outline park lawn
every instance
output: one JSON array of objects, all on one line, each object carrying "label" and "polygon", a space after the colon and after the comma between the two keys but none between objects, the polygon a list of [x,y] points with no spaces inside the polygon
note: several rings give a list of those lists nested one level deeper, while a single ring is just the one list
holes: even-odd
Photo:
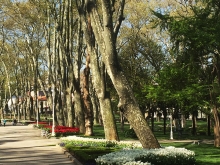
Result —
[{"label": "park lawn", "polygon": [[[155,121],[154,126],[154,134],[159,141],[161,141],[161,146],[163,147],[170,146],[174,146],[180,148],[185,148],[195,152],[196,160],[196,165],[219,165],[220,163],[220,149],[213,146],[215,145],[212,144],[205,144],[201,143],[198,145],[199,144],[194,144],[191,142],[186,143],[169,141],[170,137],[170,129],[169,125],[166,129],[166,134],[164,134],[163,129],[163,123],[162,119],[159,123]],[[183,131],[181,136],[180,137],[177,131],[173,130],[173,134],[174,140],[213,140],[213,134],[212,136],[202,135],[195,135],[193,136],[190,131],[191,123],[191,121],[187,121],[187,124]],[[94,125],[93,129],[94,133],[94,136],[90,136],[89,138],[99,138],[103,139],[105,138],[104,134],[104,130],[103,126],[99,125]],[[80,153],[79,155],[89,155],[93,157],[92,160],[93,158],[98,156],[97,155],[90,154],[96,150],[93,150],[95,149],[90,150],[91,148],[88,150],[84,148],[85,149],[80,149],[81,151],[75,148],[72,148],[73,153],[75,149],[75,154]],[[125,133],[121,129],[120,123],[117,123],[117,127],[120,140],[139,140],[136,138],[125,136]],[[206,123],[207,122],[200,120],[202,121],[197,121],[198,126],[197,131],[201,131],[199,130],[202,129],[202,131],[207,128]],[[103,154],[100,147],[99,151],[95,151],[101,155],[106,154],[106,152],[104,148],[103,150]],[[130,128],[129,124],[125,124],[124,129],[125,131],[130,129]],[[166,140],[166,143],[162,143],[163,140]],[[106,151],[109,152],[115,152],[113,151]],[[86,154],[82,154],[82,150],[84,153]],[[166,122],[169,123],[169,121]],[[83,161],[83,159],[80,160]]]},{"label": "park lawn", "polygon": [[164,147],[169,146],[173,146],[181,148],[185,148],[195,152],[196,160],[196,165],[219,165],[220,163],[220,148],[215,148],[213,144],[205,144],[201,143],[198,145],[199,144],[187,143],[174,143],[170,142],[172,143],[161,143],[161,146]]},{"label": "park lawn", "polygon": [[[161,143],[161,146],[172,146],[189,149],[190,150],[195,152],[196,156],[197,165],[219,165],[220,163],[220,148],[216,148],[213,144],[205,144],[201,143],[199,144],[187,143],[174,142],[170,141],[170,143],[166,141],[166,143]],[[173,136],[175,140],[213,140],[213,134],[212,136],[202,135],[197,135],[193,136],[190,131],[190,129],[185,129],[180,137],[177,132],[173,131]],[[169,140],[170,138],[170,129],[171,128],[167,127],[166,132],[166,134],[163,133],[163,123],[162,121],[160,122],[155,122],[154,129],[154,133],[158,140]],[[91,138],[104,138],[104,133],[103,126],[98,125],[94,125],[94,133],[95,135]],[[117,125],[120,139],[121,140],[137,140],[137,138],[126,137],[125,138],[124,133],[120,128],[120,124]],[[207,127],[205,121],[197,121],[198,126],[200,126],[197,128],[198,132],[200,128],[204,128],[203,129]],[[124,130],[128,130],[129,128],[129,124],[125,124],[124,129]],[[191,121],[187,121],[187,127],[185,128],[189,128],[191,125]]]},{"label": "park lawn", "polygon": [[[219,165],[220,163],[220,149],[213,146],[213,144],[202,144],[184,143],[177,142],[175,143],[172,142],[168,143],[161,143],[161,145],[162,147],[173,146],[180,148],[185,148],[187,149],[195,152],[196,161],[196,165]],[[104,147],[95,148],[93,147],[71,147],[73,148],[69,148],[71,154],[72,153],[83,163],[93,162],[95,165],[94,161],[95,163],[94,159],[101,155],[107,154],[108,153],[117,151],[117,148],[116,150]]]},{"label": "park lawn", "polygon": [[95,159],[99,156],[101,156],[109,153],[118,151],[119,149],[112,147],[101,147],[85,146],[67,146],[66,147],[72,156],[73,154],[77,159],[79,161],[83,164],[95,165]]},{"label": "park lawn", "polygon": [[[194,136],[192,135],[189,128],[191,125],[191,121],[187,121],[187,125],[184,129],[182,133],[181,138],[178,134],[178,132],[173,130],[173,135],[174,139],[181,140],[205,140],[203,139],[209,140],[213,140],[213,136],[202,135],[198,135]],[[154,125],[154,134],[157,138],[159,140],[166,140],[170,139],[170,127],[166,127],[166,134],[164,134],[163,129],[163,122],[162,120],[159,122],[155,122]],[[103,126],[99,125],[94,125],[94,136],[91,136],[91,138],[105,138]],[[120,123],[117,123],[117,127],[120,140],[137,140],[137,138],[126,137],[123,135],[125,135],[123,131],[121,130]],[[197,123],[199,127],[197,130],[199,132],[202,127],[203,129],[207,127],[205,121],[197,121]],[[130,129],[130,125],[125,123],[124,128],[125,131]],[[169,121],[166,122],[169,123]]]}]

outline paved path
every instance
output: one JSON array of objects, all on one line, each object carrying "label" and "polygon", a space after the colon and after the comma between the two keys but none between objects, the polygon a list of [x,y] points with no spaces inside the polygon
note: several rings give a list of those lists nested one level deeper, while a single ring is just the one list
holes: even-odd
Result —
[{"label": "paved path", "polygon": [[55,138],[47,139],[40,137],[40,130],[36,129],[35,129],[31,126],[24,126],[22,125],[12,126],[11,123],[6,123],[8,124],[4,127],[5,126],[0,126],[0,165],[24,165],[28,164],[59,165],[72,165],[74,164],[62,151],[56,144],[58,144],[60,140]]}]

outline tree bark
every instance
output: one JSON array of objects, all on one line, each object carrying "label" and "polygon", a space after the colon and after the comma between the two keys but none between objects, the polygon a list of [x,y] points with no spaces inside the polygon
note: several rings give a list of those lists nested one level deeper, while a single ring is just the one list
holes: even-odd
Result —
[{"label": "tree bark", "polygon": [[214,124],[214,146],[216,147],[220,147],[220,122],[219,115],[218,111],[217,106],[213,106],[212,112],[213,110]]},{"label": "tree bark", "polygon": [[193,111],[192,118],[192,134],[195,135],[196,135],[196,115],[195,111]]},{"label": "tree bark", "polygon": [[89,82],[90,70],[89,66],[90,60],[90,54],[87,54],[86,62],[86,66],[83,73],[82,78],[83,76],[82,87],[82,92],[84,104],[85,121],[85,126],[86,130],[85,134],[86,136],[90,136],[93,135],[93,118],[94,120],[93,112],[92,108],[91,101],[89,93]]},{"label": "tree bark", "polygon": [[208,132],[207,130],[208,134],[207,132],[208,136],[211,136],[211,123],[210,114],[208,114],[207,119],[207,128]]},{"label": "tree bark", "polygon": [[81,62],[82,48],[83,40],[82,33],[83,35],[82,28],[82,23],[79,16],[78,26],[77,39],[77,51],[74,59],[74,71],[73,69],[74,74],[73,81],[72,79],[74,86],[74,102],[75,120],[75,126],[79,128],[80,132],[81,133],[85,133],[85,117],[84,115],[82,101],[80,87],[80,70]]},{"label": "tree bark", "polygon": [[[113,30],[118,28],[113,28],[112,16],[113,16],[112,8],[115,7],[110,5],[112,5],[110,0],[102,0],[100,5],[96,5],[96,1],[88,1],[87,6],[87,12],[91,19],[91,23],[94,34],[102,55],[104,63],[106,67],[108,75],[109,75],[116,90],[119,96],[119,102],[118,106],[122,110],[124,115],[128,120],[135,132],[141,143],[144,148],[161,148],[157,140],[152,132],[149,127],[144,117],[134,96],[131,88],[121,68],[117,58],[116,44],[117,32]],[[102,17],[99,16],[97,6],[101,6],[102,13]],[[121,2],[121,7],[120,11],[123,11],[125,1],[123,0]],[[123,15],[121,14],[116,25],[120,24]]]},{"label": "tree bark", "polygon": [[91,79],[90,82],[90,87],[89,85],[90,89],[90,94],[92,106],[94,117],[94,125],[100,125],[99,118],[99,114],[100,114],[98,105],[99,103],[97,99],[97,97],[93,86],[91,82]]},{"label": "tree bark", "polygon": [[101,61],[101,67],[99,64],[98,50],[95,47],[95,40],[93,32],[91,25],[91,20],[89,16],[88,16],[86,21],[85,17],[86,16],[81,14],[81,19],[83,22],[83,29],[87,46],[87,50],[90,55],[90,65],[92,73],[92,82],[96,92],[99,102],[102,119],[104,127],[105,135],[105,139],[110,140],[119,140],[117,129],[112,109],[110,97],[110,93],[106,91],[106,87],[105,76],[106,78],[104,65]]}]

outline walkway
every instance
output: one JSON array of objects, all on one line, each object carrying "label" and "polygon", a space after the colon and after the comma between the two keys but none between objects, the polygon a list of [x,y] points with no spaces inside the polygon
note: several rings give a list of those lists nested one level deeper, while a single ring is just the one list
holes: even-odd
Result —
[{"label": "walkway", "polygon": [[31,126],[26,126],[20,125],[14,126],[13,127],[11,123],[6,123],[8,124],[4,127],[5,126],[0,126],[0,165],[6,165],[4,164],[11,165],[9,164],[16,165],[33,164],[56,165],[73,165],[74,163],[64,154],[63,153],[60,147],[56,146],[56,144],[58,144],[60,140],[55,138],[47,139],[40,137],[40,130],[36,129],[35,129]]}]

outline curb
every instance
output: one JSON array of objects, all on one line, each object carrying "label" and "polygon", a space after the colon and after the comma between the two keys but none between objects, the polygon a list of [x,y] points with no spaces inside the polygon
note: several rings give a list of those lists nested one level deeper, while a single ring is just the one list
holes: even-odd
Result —
[{"label": "curb", "polygon": [[58,144],[56,145],[61,151],[62,149],[63,154],[67,156],[66,157],[70,159],[70,161],[72,161],[74,165],[84,165],[81,163],[74,157],[64,148],[62,147]]}]

